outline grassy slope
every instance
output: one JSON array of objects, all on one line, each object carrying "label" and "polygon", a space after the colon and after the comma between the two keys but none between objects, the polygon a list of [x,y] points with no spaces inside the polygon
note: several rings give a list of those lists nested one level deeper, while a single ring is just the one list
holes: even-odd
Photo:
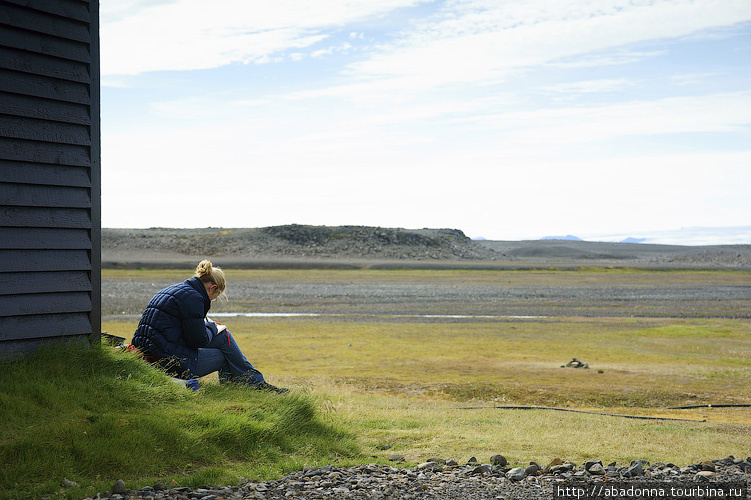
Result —
[{"label": "grassy slope", "polygon": [[315,397],[298,390],[294,395],[280,396],[246,389],[209,383],[196,393],[181,387],[131,354],[108,348],[84,348],[80,346],[55,346],[25,360],[0,364],[0,486],[0,499],[38,497],[60,491],[60,483],[66,478],[81,484],[80,488],[66,491],[65,496],[82,498],[109,489],[117,478],[124,479],[129,487],[139,487],[155,483],[199,485],[234,481],[241,475],[248,477],[273,477],[312,462],[329,462],[359,458],[358,450],[350,436],[317,415]]}]

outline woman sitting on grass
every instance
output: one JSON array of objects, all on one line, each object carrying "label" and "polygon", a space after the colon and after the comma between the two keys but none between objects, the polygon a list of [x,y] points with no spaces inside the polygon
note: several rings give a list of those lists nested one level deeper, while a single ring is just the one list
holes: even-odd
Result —
[{"label": "woman sitting on grass", "polygon": [[256,389],[285,393],[289,391],[268,384],[261,373],[247,360],[229,331],[222,325],[218,325],[206,317],[212,301],[223,295],[226,285],[223,271],[206,259],[197,265],[195,276],[181,283],[172,285],[157,292],[147,305],[131,343],[142,351],[146,359],[162,367],[169,373],[184,379],[198,378],[218,371],[220,382],[242,383]]}]

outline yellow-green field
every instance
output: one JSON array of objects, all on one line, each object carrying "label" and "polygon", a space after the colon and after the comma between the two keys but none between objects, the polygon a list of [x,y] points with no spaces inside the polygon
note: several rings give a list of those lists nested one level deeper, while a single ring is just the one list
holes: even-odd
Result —
[{"label": "yellow-green field", "polygon": [[[638,458],[683,464],[731,455],[747,457],[751,450],[751,407],[668,410],[669,405],[750,404],[751,358],[751,320],[710,317],[585,317],[574,314],[553,317],[434,320],[374,314],[293,318],[222,317],[250,360],[274,384],[315,394],[325,415],[356,434],[366,453],[385,460],[390,454],[401,454],[414,463],[435,455],[464,461],[473,455],[482,460],[501,452],[513,462],[544,461],[557,456],[578,462],[591,458],[622,462]],[[346,286],[407,281],[434,284],[438,287],[477,285],[478,281],[530,288],[563,286],[590,281],[627,286],[649,286],[650,280],[695,286],[746,286],[743,273],[678,271],[659,273],[599,270],[577,272],[536,272],[406,271],[298,271],[244,271],[228,275],[235,282],[270,282],[282,287],[314,281]],[[186,278],[175,271],[104,271],[104,280],[175,280]],[[680,420],[647,420],[560,411],[491,408],[509,405],[531,405]],[[233,303],[252,304],[258,311],[272,311],[284,302],[237,296],[230,281],[231,304],[215,308],[231,310]],[[108,315],[102,329],[130,339],[138,319],[116,320]],[[590,363],[588,369],[561,368],[574,357]],[[425,307],[434,310],[441,305],[440,297]],[[309,312],[315,299],[300,299]],[[353,304],[340,305],[345,314]],[[215,376],[201,382],[216,383]]]}]

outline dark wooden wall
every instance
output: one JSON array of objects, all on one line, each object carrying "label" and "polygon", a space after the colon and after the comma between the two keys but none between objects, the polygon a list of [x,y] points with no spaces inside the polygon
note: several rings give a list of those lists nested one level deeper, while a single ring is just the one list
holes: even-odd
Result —
[{"label": "dark wooden wall", "polygon": [[0,358],[32,352],[43,342],[53,339],[82,339],[97,341],[101,327],[100,245],[101,219],[100,201],[99,54],[99,9],[97,0],[0,0]]}]

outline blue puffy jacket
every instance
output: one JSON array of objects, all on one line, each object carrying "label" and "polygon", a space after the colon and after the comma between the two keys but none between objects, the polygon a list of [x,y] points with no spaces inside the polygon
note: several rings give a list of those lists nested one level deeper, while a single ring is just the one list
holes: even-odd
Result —
[{"label": "blue puffy jacket", "polygon": [[204,319],[210,308],[211,302],[204,285],[197,276],[180,283],[172,285],[157,292],[147,305],[131,343],[137,347],[149,358],[157,359],[175,357],[183,359],[196,357],[198,348],[206,346],[211,339],[211,330],[207,328]]}]

